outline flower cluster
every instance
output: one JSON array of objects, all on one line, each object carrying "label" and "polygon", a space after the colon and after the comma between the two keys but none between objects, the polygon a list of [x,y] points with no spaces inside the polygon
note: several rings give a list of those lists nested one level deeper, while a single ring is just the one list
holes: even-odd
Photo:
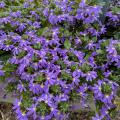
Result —
[{"label": "flower cluster", "polygon": [[20,2],[16,0],[5,1],[0,2],[0,7],[1,11],[6,11],[6,14],[1,15],[0,22],[0,50],[10,53],[11,55],[7,62],[0,69],[0,78],[6,77],[9,82],[8,86],[12,86],[10,89],[17,93],[18,97],[14,103],[14,109],[19,120],[50,120],[55,118],[58,120],[62,120],[69,117],[69,101],[71,101],[79,96],[81,97],[81,103],[84,107],[86,103],[87,96],[92,93],[96,104],[97,113],[93,119],[94,120],[111,119],[111,112],[115,109],[114,100],[118,86],[118,84],[112,80],[119,76],[120,62],[120,42],[118,36],[118,32],[114,33],[114,35],[109,35],[111,25],[115,29],[120,21],[119,13],[113,13],[112,10],[105,13],[106,19],[105,23],[102,23],[99,18],[102,13],[102,6],[83,0],[79,1],[80,0],[71,1],[73,0],[45,0],[41,1],[37,0],[20,0]]}]

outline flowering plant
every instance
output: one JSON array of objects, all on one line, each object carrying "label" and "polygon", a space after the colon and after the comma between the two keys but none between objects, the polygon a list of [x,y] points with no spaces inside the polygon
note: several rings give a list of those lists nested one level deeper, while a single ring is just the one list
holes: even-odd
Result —
[{"label": "flowering plant", "polygon": [[82,0],[26,0],[7,0],[0,2],[0,10],[2,11],[0,15],[0,52],[2,55],[8,53],[10,58],[0,67],[0,81],[8,81],[7,91],[8,90],[16,93],[18,97],[14,103],[14,109],[19,120],[48,120],[56,118],[58,120],[62,120],[69,117],[69,109],[70,105],[69,102],[79,97],[82,106],[85,107],[87,97],[89,94],[93,96],[96,107],[96,115],[91,119],[96,120],[102,120],[106,119],[110,120],[116,107],[114,103],[114,100],[116,96],[116,91],[119,86],[115,81],[119,80],[120,64],[120,51],[119,30],[120,14],[117,5],[116,4],[116,9],[112,4],[104,13],[102,4],[93,0],[88,1]]}]

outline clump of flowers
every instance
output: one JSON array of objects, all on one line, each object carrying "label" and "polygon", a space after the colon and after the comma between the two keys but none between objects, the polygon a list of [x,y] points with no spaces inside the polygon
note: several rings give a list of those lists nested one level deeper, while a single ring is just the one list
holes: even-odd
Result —
[{"label": "clump of flowers", "polygon": [[[85,107],[87,96],[92,93],[96,106],[96,115],[91,119],[98,120],[111,119],[112,113],[115,109],[114,101],[118,84],[113,79],[119,78],[120,64],[120,43],[117,28],[120,21],[120,13],[112,11],[113,6],[104,14],[105,18],[105,22],[101,21],[100,16],[102,13],[102,6],[89,1],[81,0],[45,0],[41,1],[37,0],[11,0],[9,1],[4,1],[0,2],[0,9],[5,14],[0,14],[0,48],[1,52],[9,53],[10,57],[0,69],[0,80],[8,80],[8,85],[7,90],[16,93],[18,97],[14,103],[14,109],[19,120],[50,120],[55,118],[58,120],[62,120],[69,117],[69,102],[80,96],[81,98],[80,103]],[[111,27],[115,29],[110,35]]]}]

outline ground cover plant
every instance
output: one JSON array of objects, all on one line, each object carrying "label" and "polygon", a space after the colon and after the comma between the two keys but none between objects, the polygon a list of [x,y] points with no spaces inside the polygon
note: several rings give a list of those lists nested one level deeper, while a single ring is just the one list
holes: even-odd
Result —
[{"label": "ground cover plant", "polygon": [[92,98],[95,104],[95,111],[92,120],[111,120],[114,116],[117,110],[116,105],[114,101],[116,97],[116,93],[120,83],[120,14],[119,1],[79,0],[2,0],[0,3],[0,60],[2,61],[0,67],[0,81],[3,82],[7,81],[8,83],[6,89],[8,93],[11,92],[15,93],[17,97],[15,102],[13,108],[19,120],[60,120],[69,119],[69,110],[71,101],[74,101],[79,98],[79,102],[81,103],[82,107],[86,107],[86,101],[89,95]]}]

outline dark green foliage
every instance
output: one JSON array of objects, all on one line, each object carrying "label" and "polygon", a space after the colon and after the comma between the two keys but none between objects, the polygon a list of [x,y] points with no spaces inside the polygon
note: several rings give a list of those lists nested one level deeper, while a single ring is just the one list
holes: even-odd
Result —
[{"label": "dark green foliage", "polygon": [[61,91],[61,90],[60,86],[56,85],[54,85],[50,87],[50,93],[53,93],[53,95],[59,95]]},{"label": "dark green foliage", "polygon": [[45,115],[50,113],[50,108],[46,103],[42,102],[40,102],[37,108],[36,112],[40,115],[45,116]]},{"label": "dark green foliage", "polygon": [[58,104],[58,108],[59,108],[61,112],[66,113],[68,112],[69,108],[69,104],[66,102],[61,102]]}]

